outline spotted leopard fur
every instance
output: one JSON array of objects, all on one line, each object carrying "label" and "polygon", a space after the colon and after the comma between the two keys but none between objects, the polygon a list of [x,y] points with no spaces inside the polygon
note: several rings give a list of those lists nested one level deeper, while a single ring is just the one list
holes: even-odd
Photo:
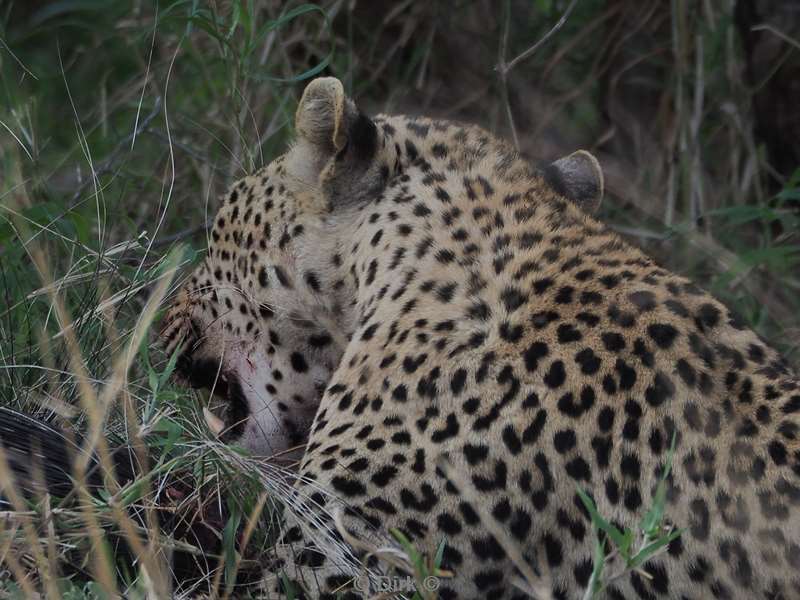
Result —
[{"label": "spotted leopard fur", "polygon": [[[593,537],[587,513],[575,492],[579,486],[591,492],[600,512],[622,527],[637,524],[664,469],[670,440],[676,438],[674,465],[668,480],[667,516],[684,534],[643,568],[613,582],[605,596],[612,599],[800,599],[800,385],[783,360],[721,304],[691,282],[664,269],[586,213],[596,198],[590,177],[577,185],[565,169],[536,170],[504,143],[480,128],[433,119],[362,114],[332,78],[311,82],[297,110],[297,139],[286,154],[234,185],[217,216],[208,253],[178,297],[165,322],[163,336],[169,352],[182,346],[181,369],[193,385],[219,386],[229,401],[228,435],[258,452],[275,452],[307,440],[295,485],[297,516],[289,515],[285,542],[300,550],[279,563],[313,597],[333,597],[347,589],[363,551],[347,546],[330,520],[340,510],[345,528],[357,537],[372,540],[396,527],[430,556],[444,538],[444,566],[455,574],[440,587],[439,598],[524,598],[511,583],[517,571],[483,520],[498,523],[538,574],[547,573],[553,598],[580,598],[592,571]],[[442,455],[467,479],[483,505],[468,501],[436,465]]]}]

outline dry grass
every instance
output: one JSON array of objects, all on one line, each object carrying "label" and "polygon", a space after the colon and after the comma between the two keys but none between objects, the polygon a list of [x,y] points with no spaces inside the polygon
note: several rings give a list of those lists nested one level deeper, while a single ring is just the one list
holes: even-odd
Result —
[{"label": "dry grass", "polygon": [[[1,514],[0,567],[17,582],[0,584],[0,595],[95,597],[119,592],[157,597],[208,588],[218,595],[242,593],[236,583],[246,583],[270,545],[281,499],[288,496],[284,475],[210,439],[192,394],[171,387],[171,358],[149,350],[150,325],[180,284],[179,274],[204,251],[206,230],[220,194],[234,180],[279,154],[289,136],[292,112],[304,80],[318,73],[338,75],[367,109],[423,113],[478,122],[513,139],[534,160],[550,160],[580,147],[596,152],[605,169],[610,192],[603,208],[603,218],[674,270],[692,277],[741,312],[745,321],[800,364],[800,173],[778,162],[768,140],[759,137],[754,99],[800,57],[795,33],[769,20],[750,23],[774,53],[777,67],[756,84],[750,80],[734,0],[718,3],[675,0],[671,3],[519,1],[354,3],[335,0],[313,5],[273,2],[170,2],[159,5],[133,0],[101,10],[86,2],[10,2],[0,9],[0,390],[0,405],[29,412],[78,435],[75,493],[62,500],[43,493],[28,499],[14,493],[7,458],[0,455],[0,486],[11,505]],[[197,579],[176,590],[171,572],[177,551],[196,558]],[[113,446],[130,445],[138,468],[134,479],[116,481]],[[94,467],[107,476],[107,489],[98,495],[86,486],[87,472]],[[141,560],[125,560],[123,549]]]}]

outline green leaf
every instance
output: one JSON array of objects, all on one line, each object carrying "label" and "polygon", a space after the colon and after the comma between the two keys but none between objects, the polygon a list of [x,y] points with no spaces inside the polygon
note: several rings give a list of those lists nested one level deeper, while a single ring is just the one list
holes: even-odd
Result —
[{"label": "green leaf", "polygon": [[88,247],[91,241],[91,227],[89,222],[83,215],[76,211],[72,211],[69,216],[69,218],[74,228],[77,241]]},{"label": "green leaf", "polygon": [[10,241],[16,235],[11,223],[5,215],[0,214],[0,235],[0,245],[3,245]]},{"label": "green leaf", "polygon": [[326,68],[330,63],[332,59],[333,53],[331,52],[315,66],[291,78],[281,78],[267,77],[266,80],[281,83],[291,83],[303,81],[315,76]]},{"label": "green leaf", "polygon": [[681,535],[683,534],[683,530],[673,530],[672,532],[647,545],[628,561],[628,566],[633,569],[637,568],[644,563],[659,550]]},{"label": "green leaf", "polygon": [[175,11],[182,6],[187,4],[191,4],[194,0],[177,0],[167,7],[159,12],[158,18],[158,22],[156,25],[156,27],[162,23],[166,19],[172,17],[172,12]]},{"label": "green leaf", "polygon": [[159,387],[159,378],[157,373],[148,365],[148,381],[152,395],[156,395]]},{"label": "green leaf", "polygon": [[233,5],[233,13],[231,23],[229,27],[228,31],[226,35],[226,39],[230,39],[238,26],[243,12],[241,2],[235,2]]},{"label": "green leaf", "polygon": [[[254,48],[259,46],[268,33],[288,23],[299,16],[314,12],[322,13],[323,19],[323,25],[327,31],[330,27],[330,22],[327,12],[321,7],[315,4],[304,4],[285,13],[278,18],[268,23],[263,26],[245,51],[245,56],[250,56]],[[247,76],[257,81],[267,81],[279,83],[295,83],[313,77],[322,71],[331,63],[333,55],[333,49],[318,64],[304,71],[298,75],[289,78],[275,77],[264,74],[252,73]]]},{"label": "green leaf", "polygon": [[178,359],[180,354],[180,347],[172,355],[164,369],[160,375],[159,382],[159,386],[163,387],[164,385],[169,379],[174,371]]},{"label": "green leaf", "polygon": [[15,582],[8,580],[1,582],[4,590],[10,597],[14,599],[25,600],[25,595],[22,589]]},{"label": "green leaf", "polygon": [[676,432],[673,432],[670,449],[667,454],[667,462],[654,494],[652,506],[644,516],[640,523],[640,528],[648,537],[652,537],[657,533],[660,528],[665,509],[666,491],[666,487],[667,479],[672,468],[676,441]]},{"label": "green leaf", "polygon": [[[254,46],[259,46],[268,33],[290,22],[295,18],[311,12],[318,12],[322,14],[326,27],[329,23],[328,13],[321,7],[315,4],[310,4],[301,5],[285,13],[278,18],[267,23],[261,28],[251,45]],[[248,50],[247,54],[250,54],[251,50]]]},{"label": "green leaf", "polygon": [[282,571],[280,574],[280,578],[283,586],[283,590],[287,600],[295,600],[297,596],[296,595],[296,591],[294,585],[288,578],[285,572]]},{"label": "green leaf", "polygon": [[800,188],[800,166],[794,170],[788,181],[787,187]]},{"label": "green leaf", "polygon": [[[109,538],[106,536],[100,536],[97,540],[97,545],[92,545],[92,552],[101,553],[105,556],[108,565],[114,565],[114,557],[115,555],[112,549]],[[113,589],[118,589],[115,575],[113,570],[113,568],[109,574],[112,578]],[[97,557],[90,558],[93,564],[98,564],[99,558]]]},{"label": "green leaf", "polygon": [[238,554],[236,547],[236,539],[242,517],[241,512],[234,503],[229,503],[230,516],[223,530],[223,550],[225,561],[225,578],[227,587],[235,584],[236,576],[235,570]]},{"label": "green leaf", "polygon": [[623,543],[619,546],[619,550],[622,556],[627,558],[628,557],[635,537],[635,533],[632,529],[626,528],[623,535]]},{"label": "green leaf", "polygon": [[124,489],[120,495],[120,505],[123,507],[127,507],[142,498],[145,490],[145,485],[147,482],[147,478],[142,478],[134,481]]},{"label": "green leaf", "polygon": [[744,252],[740,256],[743,263],[751,267],[762,265],[779,271],[788,264],[791,264],[800,258],[800,245],[785,246],[776,246],[756,249]]},{"label": "green leaf", "polygon": [[777,198],[782,201],[793,201],[800,200],[800,186],[795,188],[787,188],[783,190],[777,194]]},{"label": "green leaf", "polygon": [[772,221],[779,218],[779,214],[769,207],[761,205],[739,205],[735,206],[725,207],[709,211],[707,214],[711,216],[716,216],[725,217],[731,226],[741,225],[750,222]]},{"label": "green leaf", "polygon": [[61,1],[46,3],[31,16],[27,27],[34,29],[48,20],[59,16],[76,12],[95,11],[101,11],[108,8],[107,0],[61,0]]},{"label": "green leaf", "polygon": [[663,515],[664,506],[665,486],[661,483],[659,483],[653,499],[653,504],[641,520],[640,529],[647,535],[651,537],[658,531]]},{"label": "green leaf", "polygon": [[177,421],[165,417],[160,419],[153,427],[153,432],[165,433],[166,437],[157,437],[153,440],[149,444],[154,447],[160,447],[162,450],[162,456],[167,456],[172,450],[184,434],[183,426]]},{"label": "green leaf", "polygon": [[579,487],[577,490],[578,495],[590,514],[593,524],[608,535],[618,548],[622,548],[630,545],[623,533],[601,516],[597,510],[595,505],[591,498]]},{"label": "green leaf", "polygon": [[408,539],[399,529],[394,528],[390,529],[390,533],[398,542],[407,554],[417,574],[425,572],[424,558]]},{"label": "green leaf", "polygon": [[597,594],[601,591],[603,586],[602,575],[606,559],[604,546],[600,538],[598,528],[593,525],[594,538],[594,549],[593,570],[590,579],[590,583],[592,595]]},{"label": "green leaf", "polygon": [[438,570],[442,564],[444,548],[445,550],[446,540],[443,538],[440,542],[437,548],[436,552],[434,556],[433,567]]}]

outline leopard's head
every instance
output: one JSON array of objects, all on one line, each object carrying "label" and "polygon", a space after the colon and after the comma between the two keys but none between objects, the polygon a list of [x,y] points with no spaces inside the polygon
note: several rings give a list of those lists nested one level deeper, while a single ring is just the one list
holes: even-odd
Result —
[{"label": "leopard's head", "polygon": [[[207,255],[179,292],[164,322],[162,337],[168,353],[180,352],[177,371],[192,387],[212,389],[227,401],[223,439],[236,441],[255,453],[274,454],[303,443],[324,392],[355,331],[371,317],[370,304],[380,300],[380,293],[370,292],[378,262],[373,253],[395,252],[388,232],[381,240],[380,220],[398,219],[398,210],[410,211],[406,219],[418,221],[417,229],[402,223],[391,227],[409,242],[434,226],[424,202],[445,202],[434,195],[443,170],[460,186],[466,172],[482,165],[514,184],[536,177],[590,210],[596,207],[602,194],[602,177],[594,157],[581,151],[556,162],[537,174],[507,145],[479,127],[401,116],[366,117],[345,94],[339,80],[321,77],[308,85],[297,108],[294,139],[288,151],[258,172],[235,183],[215,218]],[[392,282],[390,270],[382,274],[384,294]],[[410,170],[424,174],[416,184],[408,183]]]},{"label": "leopard's head", "polygon": [[354,325],[353,307],[357,283],[346,266],[345,254],[350,251],[349,236],[357,210],[377,197],[397,166],[395,149],[386,143],[385,133],[347,98],[339,80],[324,77],[308,84],[296,111],[295,138],[288,151],[261,170],[233,185],[216,216],[206,257],[179,291],[163,323],[161,337],[168,353],[180,352],[176,372],[191,387],[207,388],[227,400],[223,439],[235,441],[257,454],[276,454],[303,442],[328,381],[337,366]]}]

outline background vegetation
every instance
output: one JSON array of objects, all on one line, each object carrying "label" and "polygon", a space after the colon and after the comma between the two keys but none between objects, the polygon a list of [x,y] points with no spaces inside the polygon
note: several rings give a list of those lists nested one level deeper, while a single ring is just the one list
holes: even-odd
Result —
[{"label": "background vegetation", "polygon": [[[306,80],[321,73],[338,76],[366,110],[408,112],[474,121],[514,140],[533,161],[549,161],[582,146],[598,155],[608,178],[602,218],[669,268],[693,278],[733,308],[796,365],[800,363],[800,44],[800,18],[791,0],[571,0],[326,1],[315,4],[275,1],[5,0],[0,11],[0,403],[91,434],[101,432],[115,442],[142,440],[149,450],[147,486],[137,480],[94,502],[102,526],[117,520],[120,508],[140,507],[142,517],[130,523],[143,543],[168,555],[172,546],[156,535],[152,512],[167,503],[190,534],[181,544],[199,546],[195,523],[208,525],[214,551],[196,559],[216,589],[234,591],[235,572],[270,544],[265,489],[280,492],[280,475],[244,476],[245,455],[210,441],[191,394],[171,387],[169,358],[149,349],[148,325],[158,307],[147,299],[168,297],[180,285],[180,274],[204,251],[206,226],[225,187],[279,155],[291,134],[293,109]],[[42,502],[9,522],[0,545],[1,566],[19,575],[35,565],[74,579],[48,594],[104,594],[117,587],[144,590],[172,585],[156,564],[126,572],[85,549],[86,518],[78,503],[45,508]],[[44,509],[51,511],[49,528],[31,525]],[[41,584],[30,580],[16,584],[28,593]],[[31,536],[41,540],[41,557],[32,548]]]}]

